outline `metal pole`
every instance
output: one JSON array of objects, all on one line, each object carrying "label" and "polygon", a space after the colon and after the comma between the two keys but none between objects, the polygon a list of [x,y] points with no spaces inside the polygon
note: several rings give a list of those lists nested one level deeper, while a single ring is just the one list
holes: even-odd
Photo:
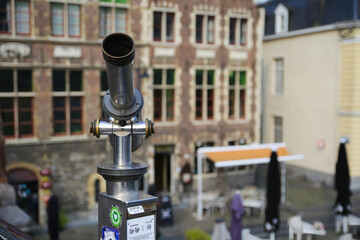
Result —
[{"label": "metal pole", "polygon": [[198,203],[197,214],[197,218],[198,220],[202,220],[202,210],[203,212],[202,203],[202,166],[202,154],[200,148],[197,153],[197,163],[198,187],[198,200],[197,198]]}]

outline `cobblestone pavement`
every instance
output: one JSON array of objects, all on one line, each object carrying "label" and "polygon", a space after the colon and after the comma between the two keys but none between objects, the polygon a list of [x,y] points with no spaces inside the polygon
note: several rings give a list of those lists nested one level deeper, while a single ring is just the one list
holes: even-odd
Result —
[{"label": "cobblestone pavement", "polygon": [[[326,236],[315,236],[319,240],[337,240],[340,236],[334,232],[334,216],[332,210],[332,205],[336,194],[334,190],[328,187],[317,185],[302,179],[291,179],[288,184],[288,197],[286,205],[281,206],[281,223],[280,228],[276,235],[276,239],[281,240],[288,239],[288,232],[287,219],[291,216],[298,214],[302,216],[303,220],[312,223],[315,221],[320,221],[324,223],[327,232]],[[193,217],[192,210],[187,203],[185,197],[181,202],[173,205],[174,217],[174,225],[165,227],[160,226],[160,240],[175,239],[184,239],[185,232],[189,229],[198,228],[211,235],[214,227],[214,223],[217,218],[223,218],[229,228],[231,217],[229,211],[223,215],[216,211],[202,221],[198,221]],[[71,221],[65,230],[60,233],[60,240],[77,239],[97,240],[97,210],[95,208],[88,212],[69,214]],[[263,231],[263,216],[255,213],[251,216],[244,216],[243,221],[244,228],[249,228],[251,233],[265,239],[269,238],[268,234]],[[351,199],[353,204],[354,214],[360,216],[360,193],[354,193]],[[38,232],[34,237],[39,240],[47,240],[49,238],[44,229],[42,232]],[[357,229],[350,229],[354,231]]]}]

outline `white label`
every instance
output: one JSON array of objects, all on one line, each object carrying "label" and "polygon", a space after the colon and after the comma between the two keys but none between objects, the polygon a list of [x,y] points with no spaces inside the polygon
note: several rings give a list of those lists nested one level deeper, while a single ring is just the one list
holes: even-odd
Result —
[{"label": "white label", "polygon": [[215,51],[213,50],[196,50],[196,57],[199,58],[215,58]]},{"label": "white label", "polygon": [[140,205],[141,206],[136,206],[127,208],[129,214],[132,215],[140,213],[144,213],[145,212],[142,206]]},{"label": "white label", "polygon": [[234,51],[230,51],[229,58],[235,60],[246,60],[247,58],[247,52]]},{"label": "white label", "polygon": [[82,54],[82,50],[81,47],[67,46],[56,46],[54,47],[54,51],[53,53],[54,57],[59,58],[81,58]]},{"label": "white label", "polygon": [[159,47],[155,48],[154,53],[155,56],[170,57],[171,57],[175,56],[175,48],[157,48]]},{"label": "white label", "polygon": [[130,240],[155,240],[155,215],[149,215],[151,216],[147,216],[128,220],[127,223],[127,239]]}]

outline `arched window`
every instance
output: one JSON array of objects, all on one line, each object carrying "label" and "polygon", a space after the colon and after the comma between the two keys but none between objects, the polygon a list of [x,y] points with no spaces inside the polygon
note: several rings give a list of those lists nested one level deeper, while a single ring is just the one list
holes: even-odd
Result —
[{"label": "arched window", "polygon": [[288,32],[289,15],[289,11],[283,4],[279,4],[274,11],[275,15],[275,32],[276,34],[281,33]]}]

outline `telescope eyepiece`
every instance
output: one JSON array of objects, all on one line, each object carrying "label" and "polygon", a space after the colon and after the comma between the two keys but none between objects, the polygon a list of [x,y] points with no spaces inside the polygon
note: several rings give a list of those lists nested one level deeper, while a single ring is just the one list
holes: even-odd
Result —
[{"label": "telescope eyepiece", "polygon": [[106,62],[116,66],[124,66],[129,64],[133,61],[135,54],[135,46],[134,42],[131,37],[125,34],[119,33],[114,33],[109,35],[103,40],[102,47],[103,56]]}]

